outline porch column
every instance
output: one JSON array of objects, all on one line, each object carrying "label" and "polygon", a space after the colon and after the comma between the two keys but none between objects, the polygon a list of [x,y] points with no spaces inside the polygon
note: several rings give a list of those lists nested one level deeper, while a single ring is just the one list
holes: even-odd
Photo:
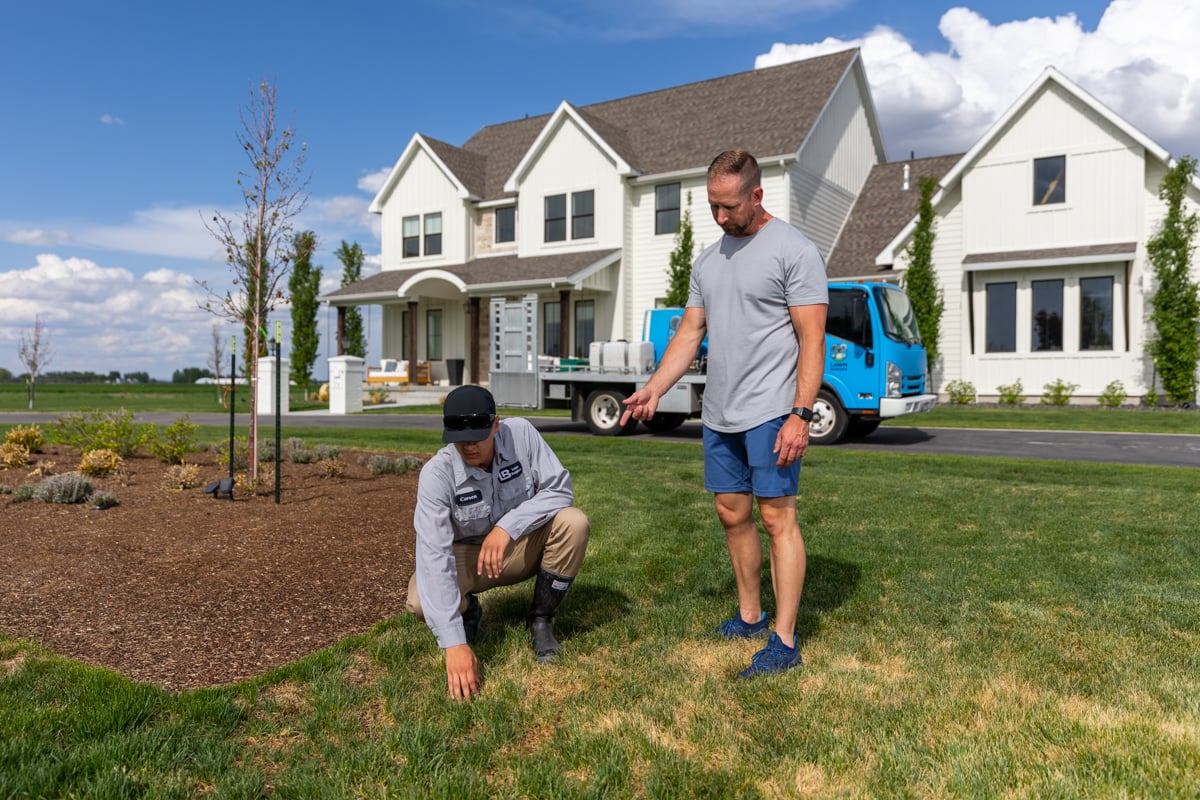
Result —
[{"label": "porch column", "polygon": [[480,369],[480,333],[479,329],[480,311],[480,297],[470,297],[468,303],[467,318],[468,364],[469,376],[464,376],[464,383],[479,383]]},{"label": "porch column", "polygon": [[408,349],[407,358],[409,362],[409,367],[410,385],[415,384],[415,380],[417,373],[417,356],[418,352],[417,339],[417,325],[418,301],[408,301]]},{"label": "porch column", "polygon": [[566,358],[571,356],[570,342],[571,338],[570,310],[570,290],[560,290],[560,330],[561,348],[560,357]]}]

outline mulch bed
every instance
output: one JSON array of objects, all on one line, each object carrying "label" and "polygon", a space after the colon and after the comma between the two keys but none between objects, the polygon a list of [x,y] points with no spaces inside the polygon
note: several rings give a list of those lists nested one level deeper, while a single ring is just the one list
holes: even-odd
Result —
[{"label": "mulch bed", "polygon": [[[6,635],[32,638],[57,653],[174,690],[230,684],[257,676],[403,612],[413,561],[414,535],[412,521],[418,472],[373,476],[365,463],[371,454],[343,450],[343,475],[331,475],[328,463],[282,464],[280,503],[275,502],[273,477],[262,494],[216,499],[199,489],[165,490],[168,466],[148,457],[128,459],[120,476],[93,480],[98,489],[115,496],[119,504],[106,510],[33,501],[16,502],[11,494],[0,495],[0,627]],[[25,467],[0,471],[0,488],[38,482],[27,473],[52,461],[56,472],[73,472],[81,456],[71,447],[48,445]],[[189,456],[188,462],[201,464],[202,486],[228,473],[206,453]]]}]

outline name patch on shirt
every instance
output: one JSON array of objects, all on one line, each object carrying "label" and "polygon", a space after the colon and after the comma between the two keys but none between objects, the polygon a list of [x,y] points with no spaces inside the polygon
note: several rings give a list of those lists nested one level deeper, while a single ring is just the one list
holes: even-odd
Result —
[{"label": "name patch on shirt", "polygon": [[518,477],[524,472],[521,463],[516,463],[499,469],[497,474],[500,482],[503,483]]},{"label": "name patch on shirt", "polygon": [[455,502],[457,506],[463,506],[475,504],[482,502],[482,492],[478,489],[473,491],[456,495]]}]

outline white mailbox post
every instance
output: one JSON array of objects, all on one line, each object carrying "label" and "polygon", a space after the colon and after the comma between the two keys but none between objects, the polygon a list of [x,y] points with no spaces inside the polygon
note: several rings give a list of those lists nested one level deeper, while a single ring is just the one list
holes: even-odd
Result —
[{"label": "white mailbox post", "polygon": [[[257,410],[260,415],[274,415],[276,411],[276,378],[275,374],[276,360],[272,355],[259,358],[258,367],[256,396],[257,402]],[[285,358],[280,358],[279,375],[280,414],[289,414],[289,360]]]},{"label": "white mailbox post", "polygon": [[329,373],[330,377],[329,400],[331,414],[344,414],[361,412],[363,407],[364,359],[348,355],[329,357]]}]

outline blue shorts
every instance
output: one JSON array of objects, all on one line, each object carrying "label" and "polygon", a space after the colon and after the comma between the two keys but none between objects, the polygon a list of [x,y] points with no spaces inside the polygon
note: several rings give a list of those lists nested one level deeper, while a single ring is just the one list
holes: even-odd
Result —
[{"label": "blue shorts", "polygon": [[801,466],[800,458],[787,467],[777,467],[778,454],[773,451],[778,433],[787,419],[786,415],[769,421],[749,430],[737,433],[720,433],[707,427],[703,428],[705,489],[714,493],[735,493],[750,492],[757,497],[769,498],[796,496]]}]

